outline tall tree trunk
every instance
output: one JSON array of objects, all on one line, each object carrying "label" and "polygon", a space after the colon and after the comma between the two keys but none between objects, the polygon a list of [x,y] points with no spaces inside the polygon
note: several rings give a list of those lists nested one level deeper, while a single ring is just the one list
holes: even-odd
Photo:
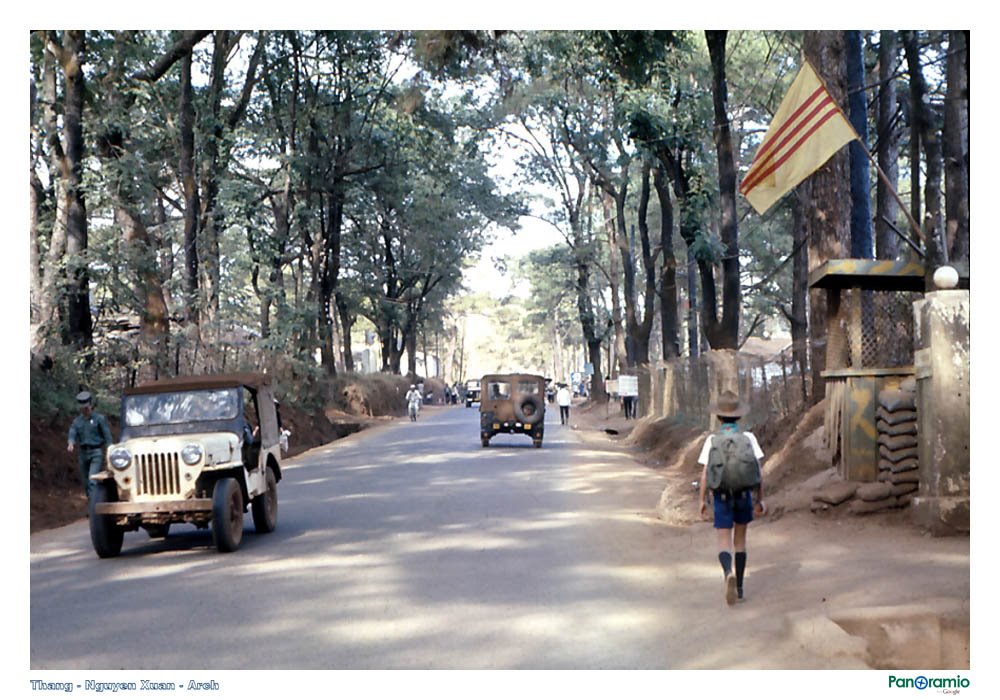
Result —
[{"label": "tall tree trunk", "polygon": [[969,153],[967,148],[969,120],[968,102],[967,45],[967,31],[949,31],[949,49],[947,63],[947,92],[944,118],[943,143],[945,175],[946,237],[951,260],[955,262],[968,262],[970,253],[969,192]]},{"label": "tall tree trunk", "polygon": [[[588,358],[594,369],[592,380],[591,399],[596,402],[603,403],[607,402],[607,397],[601,360],[603,340],[607,330],[599,327],[598,321],[590,291],[593,248],[585,235],[583,222],[580,213],[580,207],[576,206],[572,212],[570,223],[573,239],[572,251],[576,275],[575,280],[576,303],[582,331],[588,354]],[[584,184],[581,179],[578,203],[582,201]],[[564,380],[569,378],[564,374],[556,378]]]},{"label": "tall tree trunk", "polygon": [[201,206],[197,257],[199,261],[200,279],[198,284],[201,294],[199,305],[199,316],[202,336],[209,346],[214,346],[218,340],[220,330],[219,325],[221,266],[219,237],[223,224],[222,213],[218,206],[219,186],[218,176],[221,142],[223,136],[222,97],[225,86],[225,73],[226,61],[230,47],[228,30],[219,30],[213,33],[213,50],[209,85],[206,97],[207,109],[205,117],[207,132],[203,135],[201,175]]},{"label": "tall tree trunk", "polygon": [[[848,155],[846,149],[841,149],[803,184],[809,187],[808,197],[811,203],[805,221],[809,237],[809,271],[829,260],[847,257],[850,249],[850,203]],[[845,321],[842,307],[834,302],[838,297],[821,290],[812,290],[810,294],[810,314],[809,319],[812,380],[812,402],[817,402],[825,396],[825,383],[820,374],[831,363],[841,364],[840,354],[843,345],[828,333],[828,329],[839,329]],[[814,66],[826,85],[835,103],[844,105],[846,93],[845,61],[843,33],[839,31],[806,31],[804,37],[803,48],[806,59]]]},{"label": "tall tree trunk", "polygon": [[199,230],[201,245],[198,254],[201,271],[201,315],[203,332],[207,329],[209,342],[215,339],[220,329],[221,261],[220,238],[225,226],[225,216],[219,200],[221,178],[228,166],[231,147],[225,143],[225,135],[234,129],[243,118],[258,76],[257,67],[263,54],[265,33],[260,34],[254,51],[248,63],[244,83],[239,98],[224,115],[222,101],[228,84],[225,73],[231,51],[239,41],[241,35],[224,29],[213,32],[214,42],[209,84],[207,91],[207,128],[203,138],[201,202],[202,208]]},{"label": "tall tree trunk", "polygon": [[189,51],[181,61],[181,73],[179,103],[178,107],[180,140],[178,169],[184,201],[183,222],[184,275],[183,280],[184,313],[186,321],[196,326],[199,322],[199,284],[198,235],[201,212],[200,202],[195,170],[195,145],[194,128],[195,116],[192,95],[192,56]]},{"label": "tall tree trunk", "polygon": [[346,297],[342,292],[338,291],[335,295],[335,303],[341,324],[342,334],[344,368],[346,372],[353,372],[355,368],[353,357],[353,351],[351,337],[353,326],[357,319],[356,315],[351,313],[349,305]]},{"label": "tall tree trunk", "polygon": [[942,147],[938,116],[925,100],[927,89],[920,62],[918,38],[915,31],[904,31],[903,39],[910,77],[912,119],[919,135],[919,142],[922,143],[927,171],[924,193],[925,214],[922,222],[923,236],[926,249],[926,272],[929,289],[934,269],[947,261],[948,252],[944,242],[943,211],[941,199],[942,159]]},{"label": "tall tree trunk", "polygon": [[[898,189],[899,121],[895,75],[898,57],[897,39],[896,32],[889,30],[881,30],[880,35],[878,77],[878,117],[877,159],[880,168],[890,182],[893,189]],[[882,179],[877,180],[877,211],[875,230],[876,258],[892,260],[898,256],[901,240],[890,224],[895,225],[897,221],[898,202]]]},{"label": "tall tree trunk", "polygon": [[686,276],[686,285],[688,301],[687,324],[688,346],[689,356],[693,358],[699,356],[701,352],[700,342],[701,332],[701,326],[698,315],[698,289],[697,282],[699,265],[695,257],[693,248],[689,245],[687,249]]},{"label": "tall tree trunk", "polygon": [[662,346],[662,359],[669,360],[677,357],[681,354],[678,338],[678,299],[676,273],[676,260],[673,248],[673,207],[666,172],[662,166],[654,169],[654,187],[657,193],[661,213],[660,249],[662,254],[659,292]]},{"label": "tall tree trunk", "polygon": [[85,258],[88,245],[87,215],[82,182],[84,150],[83,129],[83,108],[85,96],[85,85],[82,61],[85,44],[84,31],[64,31],[61,45],[53,41],[49,42],[49,50],[53,52],[62,70],[63,86],[62,112],[63,128],[63,140],[59,165],[59,176],[62,181],[63,212],[65,229],[66,293],[65,339],[73,348],[82,349],[93,343],[93,322],[90,310],[89,275]]},{"label": "tall tree trunk", "polygon": [[[621,265],[621,248],[614,210],[615,202],[609,194],[601,197],[604,213],[604,223],[608,243],[609,261],[609,284],[612,303],[611,319],[614,330],[612,358],[617,361],[619,368],[624,368],[629,366],[626,342],[626,330],[624,326],[619,276]],[[610,373],[616,374],[612,363]]]},{"label": "tall tree trunk", "polygon": [[153,378],[157,377],[169,367],[169,341],[170,333],[168,312],[160,281],[155,249],[145,228],[138,215],[127,206],[119,203],[115,211],[116,222],[123,232],[130,261],[137,272],[137,296],[142,302],[140,317],[140,338],[143,348],[143,354],[153,367]]},{"label": "tall tree trunk", "polygon": [[792,201],[792,221],[794,253],[793,259],[791,312],[785,313],[790,325],[793,363],[802,381],[802,397],[804,403],[807,399],[806,369],[808,365],[807,349],[809,336],[808,241],[805,213],[811,203],[802,196],[808,192],[808,186],[797,188]]},{"label": "tall tree trunk", "polygon": [[[922,126],[919,119],[920,103],[923,94],[922,87],[922,73],[919,66],[919,49],[915,32],[911,31],[902,31],[900,36],[904,46],[904,50],[909,71],[911,75],[909,98],[909,116],[910,120],[909,139],[910,197],[910,211],[913,221],[920,222],[922,218],[921,193],[921,136]],[[914,73],[919,76],[916,81],[912,79]]]},{"label": "tall tree trunk", "polygon": [[[651,195],[650,180],[651,163],[647,161],[643,163],[637,220],[642,265],[645,284],[643,295],[643,308],[642,319],[638,318],[638,300],[634,298],[629,316],[629,334],[633,342],[633,361],[637,366],[649,363],[649,350],[656,297],[656,278],[655,257],[652,251],[647,217],[649,200]],[[630,245],[629,258],[634,260],[634,252]],[[636,291],[633,272],[633,296]],[[634,235],[630,238],[634,243]]]},{"label": "tall tree trunk", "polygon": [[30,216],[29,229],[29,261],[30,277],[29,322],[36,325],[39,321],[39,304],[41,300],[42,284],[42,275],[40,245],[42,235],[40,219],[40,212],[45,196],[44,189],[33,164],[29,169]]},{"label": "tall tree trunk", "polygon": [[860,140],[852,140],[849,146],[850,180],[852,209],[851,218],[851,257],[856,258],[873,258],[874,254],[870,204],[870,180],[869,161],[866,154],[868,143],[868,125],[862,38],[859,30],[844,31],[848,86],[849,119]]},{"label": "tall tree trunk", "polygon": [[712,341],[712,348],[737,348],[739,341],[739,329],[741,302],[738,226],[736,210],[736,185],[737,179],[730,123],[727,104],[728,100],[725,66],[726,31],[705,31],[713,70],[713,101],[715,121],[715,138],[718,160],[721,216],[720,223],[720,233],[724,251],[722,263],[723,275],[723,310],[721,323],[715,331],[715,337]]}]

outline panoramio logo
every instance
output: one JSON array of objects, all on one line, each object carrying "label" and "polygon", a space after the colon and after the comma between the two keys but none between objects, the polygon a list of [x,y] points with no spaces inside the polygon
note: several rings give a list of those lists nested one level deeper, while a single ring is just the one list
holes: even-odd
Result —
[{"label": "panoramio logo", "polygon": [[931,677],[923,675],[912,677],[901,677],[889,674],[889,688],[912,688],[920,690],[954,690],[970,688],[970,680],[959,675],[952,677]]}]

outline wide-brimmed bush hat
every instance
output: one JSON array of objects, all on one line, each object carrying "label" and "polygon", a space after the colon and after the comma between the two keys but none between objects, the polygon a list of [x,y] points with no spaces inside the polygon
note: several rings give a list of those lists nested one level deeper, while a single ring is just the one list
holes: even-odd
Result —
[{"label": "wide-brimmed bush hat", "polygon": [[710,406],[710,410],[713,415],[725,417],[741,417],[747,414],[749,410],[748,405],[740,400],[739,396],[732,391],[726,390],[721,393],[716,400]]}]

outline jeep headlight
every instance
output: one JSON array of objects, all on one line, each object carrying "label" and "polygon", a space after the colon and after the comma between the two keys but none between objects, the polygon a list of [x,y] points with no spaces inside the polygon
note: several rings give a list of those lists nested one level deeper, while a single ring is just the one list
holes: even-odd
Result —
[{"label": "jeep headlight", "polygon": [[181,457],[185,464],[192,466],[201,461],[203,454],[201,446],[197,444],[189,444],[184,446],[181,452]]},{"label": "jeep headlight", "polygon": [[129,450],[123,447],[119,447],[112,450],[109,455],[109,463],[115,468],[119,470],[123,470],[127,468],[131,462],[132,456]]}]

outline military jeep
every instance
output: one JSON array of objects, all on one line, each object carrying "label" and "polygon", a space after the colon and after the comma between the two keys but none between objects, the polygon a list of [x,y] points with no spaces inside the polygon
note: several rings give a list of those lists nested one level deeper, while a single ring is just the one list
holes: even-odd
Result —
[{"label": "military jeep", "polygon": [[472,404],[481,400],[481,387],[479,379],[467,379],[465,386],[465,404],[467,408],[471,408]]},{"label": "military jeep", "polygon": [[121,441],[108,447],[105,469],[94,476],[89,503],[90,536],[96,553],[103,558],[118,556],[122,548],[124,532],[145,529],[152,538],[166,537],[172,523],[190,523],[201,529],[211,526],[214,545],[221,552],[236,551],[242,542],[244,514],[249,506],[257,533],[273,532],[277,519],[277,484],[281,479],[280,428],[277,407],[269,377],[261,374],[234,374],[160,380],[124,390],[121,400]]},{"label": "military jeep", "polygon": [[481,381],[481,400],[480,407],[481,443],[483,447],[487,447],[492,437],[499,433],[525,434],[531,437],[535,448],[541,448],[543,439],[545,403],[544,401],[545,379],[537,375],[523,374],[485,375]]}]

